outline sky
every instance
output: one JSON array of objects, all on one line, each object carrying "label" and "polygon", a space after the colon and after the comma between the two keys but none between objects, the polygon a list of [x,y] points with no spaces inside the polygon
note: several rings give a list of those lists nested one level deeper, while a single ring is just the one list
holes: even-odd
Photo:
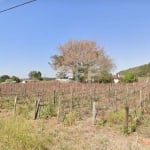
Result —
[{"label": "sky", "polygon": [[[65,44],[68,40],[88,40],[95,41],[99,47],[103,47],[107,55],[111,57],[116,66],[113,73],[136,66],[149,63],[150,61],[150,0],[126,0],[122,1],[118,0],[38,0],[31,3],[11,10],[0,13],[0,75],[6,74],[10,76],[14,75],[23,78],[28,77],[29,72],[35,70],[41,72],[43,77],[54,77],[56,73],[50,66],[48,63],[53,55],[58,54],[58,46]],[[0,11],[28,1],[30,0],[0,0]]]}]

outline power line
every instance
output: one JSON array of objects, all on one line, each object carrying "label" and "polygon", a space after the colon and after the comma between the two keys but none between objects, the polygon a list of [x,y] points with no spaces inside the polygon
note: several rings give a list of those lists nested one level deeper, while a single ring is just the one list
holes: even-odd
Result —
[{"label": "power line", "polygon": [[30,0],[32,1],[28,1],[24,3],[11,7],[0,11],[0,13],[4,13],[2,12],[8,11],[12,9],[14,9],[21,6],[31,3],[35,1],[38,1],[36,0]]}]

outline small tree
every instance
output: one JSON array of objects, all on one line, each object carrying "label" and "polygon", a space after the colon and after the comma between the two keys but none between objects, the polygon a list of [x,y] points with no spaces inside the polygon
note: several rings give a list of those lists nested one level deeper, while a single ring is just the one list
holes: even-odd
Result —
[{"label": "small tree", "polygon": [[29,75],[29,79],[34,79],[41,80],[42,79],[42,75],[40,71],[31,71],[30,73],[29,71],[28,77]]}]

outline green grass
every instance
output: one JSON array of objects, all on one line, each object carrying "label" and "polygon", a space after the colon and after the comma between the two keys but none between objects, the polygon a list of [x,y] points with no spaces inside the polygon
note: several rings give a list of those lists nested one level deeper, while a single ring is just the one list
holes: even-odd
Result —
[{"label": "green grass", "polygon": [[30,122],[25,119],[21,117],[8,117],[0,120],[0,149],[3,150],[42,150],[46,149],[46,148],[51,141],[52,139],[50,135],[44,134],[39,134],[34,128]]}]

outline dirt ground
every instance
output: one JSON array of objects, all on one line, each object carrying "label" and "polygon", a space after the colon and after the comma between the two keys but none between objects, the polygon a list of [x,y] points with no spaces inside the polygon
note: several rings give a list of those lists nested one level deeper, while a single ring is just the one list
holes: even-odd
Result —
[{"label": "dirt ground", "polygon": [[[78,121],[73,125],[68,127],[60,123],[60,124],[57,123],[56,118],[50,118],[52,119],[42,121],[43,123],[44,129],[47,133],[48,132],[55,136],[54,137],[55,142],[59,141],[60,142],[59,144],[52,147],[55,150],[59,149],[84,150],[149,150],[150,148],[150,138],[145,138],[144,136],[140,135],[136,132],[133,133],[129,135],[125,135],[118,130],[108,127],[99,127],[92,125],[92,119],[90,118],[85,120],[79,121]],[[36,120],[38,121],[34,124],[37,126],[41,120]],[[61,143],[65,147],[60,147],[60,143]]]}]

